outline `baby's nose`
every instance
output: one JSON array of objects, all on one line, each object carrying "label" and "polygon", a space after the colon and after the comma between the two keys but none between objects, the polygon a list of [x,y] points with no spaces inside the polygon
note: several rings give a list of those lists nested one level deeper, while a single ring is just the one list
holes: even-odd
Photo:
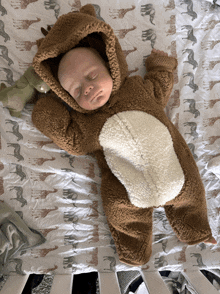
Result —
[{"label": "baby's nose", "polygon": [[90,91],[95,87],[91,85],[88,86],[86,86],[85,91],[85,95],[88,95]]}]

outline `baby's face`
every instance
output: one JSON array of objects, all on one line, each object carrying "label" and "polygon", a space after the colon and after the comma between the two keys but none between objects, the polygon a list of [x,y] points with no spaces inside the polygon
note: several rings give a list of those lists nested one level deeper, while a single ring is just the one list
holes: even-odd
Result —
[{"label": "baby's face", "polygon": [[106,104],[110,97],[113,85],[113,81],[107,68],[104,61],[99,54],[94,52],[94,49],[88,48],[84,48],[80,47],[71,50],[63,56],[60,62],[58,70],[58,78],[62,87],[70,94],[83,109],[90,110],[94,110],[99,108]]}]

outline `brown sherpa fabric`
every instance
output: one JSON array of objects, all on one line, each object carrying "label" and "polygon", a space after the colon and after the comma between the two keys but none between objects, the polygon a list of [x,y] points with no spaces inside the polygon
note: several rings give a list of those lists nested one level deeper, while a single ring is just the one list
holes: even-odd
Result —
[{"label": "brown sherpa fabric", "polygon": [[[128,77],[128,67],[120,45],[111,27],[104,22],[96,18],[94,7],[90,4],[82,7],[79,12],[71,12],[60,17],[45,38],[38,40],[38,51],[33,61],[34,68],[38,74],[50,87],[51,91],[43,97],[39,99],[34,108],[32,116],[33,123],[43,133],[54,141],[57,145],[71,154],[78,155],[92,153],[96,156],[102,175],[101,193],[104,209],[120,260],[130,265],[141,265],[147,263],[151,254],[152,232],[152,215],[154,207],[163,206],[171,226],[180,240],[189,244],[195,244],[205,240],[212,236],[211,230],[208,222],[206,201],[204,189],[197,166],[189,149],[184,139],[165,114],[164,110],[170,95],[173,85],[173,72],[177,66],[177,60],[172,57],[156,55],[146,59],[146,66],[147,72],[143,79],[139,75]],[[83,110],[75,101],[61,86],[57,78],[57,71],[59,62],[64,53],[77,46],[94,47],[99,51],[103,59],[108,62],[113,84],[113,89],[109,101],[99,109],[92,111]],[[73,109],[69,112],[65,103]]]}]

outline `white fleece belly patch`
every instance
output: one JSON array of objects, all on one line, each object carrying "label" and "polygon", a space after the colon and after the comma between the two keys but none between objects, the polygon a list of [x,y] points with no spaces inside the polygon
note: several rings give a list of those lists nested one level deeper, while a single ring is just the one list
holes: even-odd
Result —
[{"label": "white fleece belly patch", "polygon": [[184,184],[184,174],[174,149],[172,139],[169,131],[166,126],[153,116],[141,111],[126,111],[114,115],[107,120],[102,129],[99,138],[100,143],[103,148],[106,160],[113,174],[119,179],[126,189],[130,200],[133,205],[144,208],[148,207],[164,205],[167,201],[171,200],[177,196],[181,190]]}]

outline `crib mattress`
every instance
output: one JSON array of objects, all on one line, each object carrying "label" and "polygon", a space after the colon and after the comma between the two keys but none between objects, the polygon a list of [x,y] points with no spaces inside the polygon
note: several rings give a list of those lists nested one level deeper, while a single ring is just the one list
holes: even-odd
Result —
[{"label": "crib mattress", "polygon": [[[95,7],[98,17],[111,25],[124,51],[129,68],[129,75],[140,75],[144,77],[145,72],[144,61],[152,48],[163,50],[178,59],[178,67],[174,74],[174,87],[168,104],[165,110],[166,114],[182,134],[191,150],[199,168],[206,191],[209,221],[214,237],[218,240],[220,230],[219,223],[220,191],[219,170],[220,124],[220,82],[219,77],[220,65],[219,46],[220,6],[210,1],[163,0],[148,2],[141,0],[104,1],[98,0],[94,3],[90,1],[27,1],[1,0],[0,5],[0,81],[10,86],[18,79],[31,64],[37,50],[36,41],[43,36],[39,28],[53,25],[61,14],[79,10],[81,6],[91,2]],[[132,269],[119,261],[103,210],[100,193],[101,175],[95,159],[90,156],[73,156],[62,150],[36,129],[31,120],[33,105],[28,104],[22,112],[22,118],[13,118],[0,101],[0,198],[21,215],[26,224],[42,233],[46,239],[45,243],[38,247],[21,253],[8,264],[7,272],[11,274],[75,274],[94,271],[108,272]],[[151,260],[141,269],[146,271],[163,270],[179,271],[188,268],[219,268],[219,244],[212,246],[201,244],[189,246],[179,241],[173,232],[166,218],[163,208],[158,208],[154,210],[153,235],[153,248]],[[133,271],[140,268],[132,266]]]}]

